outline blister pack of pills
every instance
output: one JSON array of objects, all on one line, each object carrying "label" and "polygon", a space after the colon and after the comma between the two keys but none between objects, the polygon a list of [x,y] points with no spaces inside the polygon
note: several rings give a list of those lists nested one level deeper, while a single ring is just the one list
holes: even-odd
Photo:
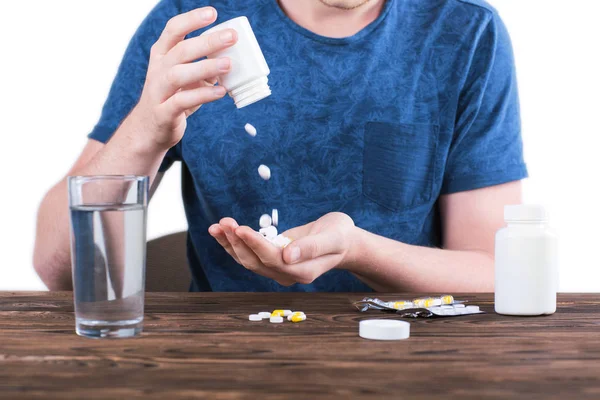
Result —
[{"label": "blister pack of pills", "polygon": [[360,312],[365,312],[371,309],[389,312],[394,312],[398,314],[402,317],[417,318],[452,317],[456,316],[478,314],[483,313],[477,305],[465,305],[466,301],[455,300],[453,296],[448,295],[437,297],[424,297],[411,300],[385,301],[375,298],[365,298],[360,301],[352,303]]}]

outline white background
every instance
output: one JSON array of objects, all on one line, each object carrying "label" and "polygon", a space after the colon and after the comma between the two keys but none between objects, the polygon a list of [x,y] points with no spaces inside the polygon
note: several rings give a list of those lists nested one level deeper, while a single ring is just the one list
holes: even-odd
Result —
[{"label": "white background", "polygon": [[[37,207],[44,194],[68,169],[86,142],[86,135],[96,122],[125,47],[138,25],[155,4],[157,0],[106,0],[93,2],[77,0],[0,1],[0,124],[2,154],[0,160],[2,174],[0,204],[0,290],[45,289],[31,266]],[[600,291],[600,263],[597,255],[600,221],[596,186],[600,185],[600,165],[598,116],[600,112],[600,25],[597,20],[600,10],[600,1],[590,0],[491,0],[509,27],[515,49],[520,86],[526,158],[531,176],[525,183],[525,201],[544,204],[551,214],[552,224],[561,237],[561,291]],[[187,228],[180,197],[179,170],[177,165],[170,170],[153,200],[149,215],[149,234],[151,238]]]}]

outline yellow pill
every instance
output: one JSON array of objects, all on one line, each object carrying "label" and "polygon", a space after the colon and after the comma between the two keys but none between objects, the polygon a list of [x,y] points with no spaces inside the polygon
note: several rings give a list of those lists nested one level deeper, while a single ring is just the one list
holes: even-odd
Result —
[{"label": "yellow pill", "polygon": [[302,321],[306,320],[306,315],[302,314],[298,315],[292,315],[291,322],[297,323],[298,322],[302,322]]},{"label": "yellow pill", "polygon": [[408,308],[412,306],[412,302],[404,301],[393,302],[393,308],[400,310],[403,309]]},{"label": "yellow pill", "polygon": [[427,298],[424,302],[424,307],[427,308],[434,306],[436,302],[436,300],[432,298],[428,299]]},{"label": "yellow pill", "polygon": [[274,310],[271,315],[271,317],[283,317],[284,315],[284,310]]},{"label": "yellow pill", "polygon": [[304,313],[302,312],[295,312],[287,316],[288,321],[292,321],[292,318],[295,317],[299,317],[303,316],[306,317]]},{"label": "yellow pill", "polygon": [[447,305],[452,304],[454,303],[454,299],[452,295],[446,295],[441,297],[441,301],[443,305]]},{"label": "yellow pill", "polygon": [[426,303],[430,302],[433,299],[431,298],[418,298],[417,300],[416,298],[413,302],[416,307],[421,307],[419,308],[426,307]]}]

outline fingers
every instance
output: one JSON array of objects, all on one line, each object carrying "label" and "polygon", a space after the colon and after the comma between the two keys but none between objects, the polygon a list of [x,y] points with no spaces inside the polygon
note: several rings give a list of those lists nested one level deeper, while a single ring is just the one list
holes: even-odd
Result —
[{"label": "fingers", "polygon": [[217,241],[232,257],[239,264],[240,262],[232,246],[227,239],[225,232],[219,224],[214,224],[209,228],[209,232]]},{"label": "fingers", "polygon": [[210,33],[212,34],[203,35],[179,42],[165,57],[164,61],[166,65],[173,66],[173,65],[189,63],[195,61],[233,45],[237,42],[238,38],[237,32],[232,29],[226,29],[221,31]]},{"label": "fingers", "polygon": [[311,222],[311,223],[301,226],[290,229],[282,233],[285,236],[289,238],[294,239],[310,235],[310,231],[314,224],[314,222]]},{"label": "fingers", "polygon": [[206,7],[197,9],[191,11],[174,17],[168,22],[159,39],[155,44],[152,49],[153,54],[161,56],[165,55],[179,43],[184,40],[189,33],[207,26],[215,22],[217,15],[216,10],[212,7]]},{"label": "fingers", "polygon": [[196,108],[201,105],[220,99],[226,94],[226,90],[220,86],[208,86],[190,90],[180,91],[169,98],[169,99],[158,107],[162,109],[160,114],[168,121],[170,121],[176,118],[187,110]]},{"label": "fingers", "polygon": [[285,266],[286,273],[293,277],[296,282],[302,284],[311,284],[316,279],[326,272],[332,269],[339,262],[340,256],[336,254],[331,254],[322,256],[315,259],[292,265]]},{"label": "fingers", "polygon": [[[255,273],[266,277],[272,279],[285,286],[289,286],[295,283],[293,280],[278,272],[274,269],[266,267],[253,250],[246,245],[246,244],[236,233],[239,228],[234,220],[230,218],[226,218],[221,221],[221,225],[226,233],[227,237],[240,261],[239,263],[249,270]],[[258,234],[245,226],[256,235]]]},{"label": "fingers", "polygon": [[288,264],[296,264],[301,262],[311,260],[326,255],[339,253],[344,251],[344,240],[339,233],[326,232],[313,235],[306,236],[294,241],[283,250],[283,260]]},{"label": "fingers", "polygon": [[253,251],[264,265],[271,268],[279,267],[283,264],[282,262],[281,251],[266,240],[259,233],[248,227],[241,227],[236,229],[235,233],[245,244],[250,249]]},{"label": "fingers", "polygon": [[239,227],[236,221],[230,218],[225,218],[220,221],[220,224],[226,235],[227,239],[233,248],[239,260],[240,264],[253,271],[259,268],[261,263],[259,259],[245,244],[235,233],[235,230]]},{"label": "fingers", "polygon": [[229,58],[220,58],[218,59],[208,59],[193,63],[185,64],[179,64],[171,67],[165,75],[164,86],[163,92],[165,101],[179,90],[192,86],[206,86],[205,81],[214,82],[217,76],[225,74],[231,70],[231,62]]}]

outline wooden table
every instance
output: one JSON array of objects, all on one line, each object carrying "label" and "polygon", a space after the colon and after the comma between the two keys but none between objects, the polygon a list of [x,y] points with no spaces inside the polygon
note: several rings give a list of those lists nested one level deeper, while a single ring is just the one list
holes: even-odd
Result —
[{"label": "wooden table", "polygon": [[[0,293],[0,398],[58,398],[65,399],[134,398],[157,399],[192,398],[229,399],[419,398],[502,399],[517,397],[531,399],[600,399],[600,295],[560,295],[558,312],[554,316],[529,318],[504,317],[493,313],[493,295],[461,296],[482,307],[486,314],[433,320],[412,320],[410,340],[391,342],[368,341],[358,337],[358,321],[366,318],[394,316],[374,311],[359,313],[351,305],[351,301],[361,299],[360,294],[147,294],[145,333],[137,339],[95,340],[75,336],[71,293]],[[307,312],[308,320],[302,323],[248,322],[248,314],[275,308],[288,308]],[[382,298],[399,299],[413,296],[393,295]]]}]

